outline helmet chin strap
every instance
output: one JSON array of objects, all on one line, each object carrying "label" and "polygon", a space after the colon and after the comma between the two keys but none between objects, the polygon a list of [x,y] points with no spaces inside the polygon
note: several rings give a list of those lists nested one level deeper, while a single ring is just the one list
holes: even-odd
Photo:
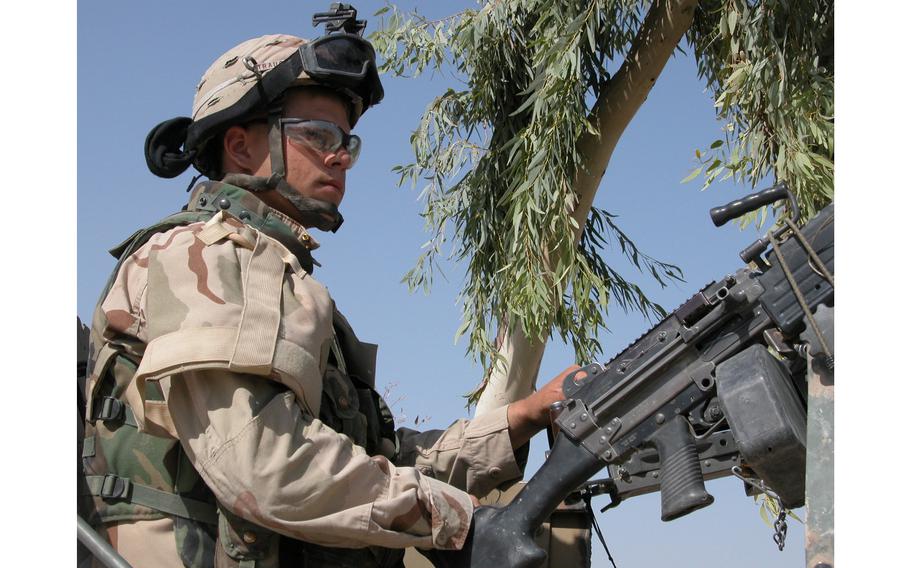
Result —
[{"label": "helmet chin strap", "polygon": [[291,203],[299,213],[299,218],[306,227],[316,228],[323,231],[336,232],[343,222],[343,217],[334,204],[302,196],[287,183],[284,178],[255,176],[237,173],[230,173],[221,178],[223,182],[243,188],[255,193],[274,189]]},{"label": "helmet chin strap", "polygon": [[239,174],[228,174],[224,179],[227,183],[231,183],[231,178],[242,183],[244,187],[254,192],[274,189],[294,206],[306,226],[325,231],[336,232],[343,222],[343,217],[335,204],[303,196],[287,183],[286,177],[283,141],[280,122],[282,111],[281,105],[275,105],[270,109],[268,117],[268,140],[272,173],[269,178]]},{"label": "helmet chin strap", "polygon": [[[336,232],[343,222],[343,218],[336,205],[312,198],[302,196],[288,184],[284,178],[278,178],[275,184],[274,189],[285,198],[298,210],[305,225],[324,231]],[[271,185],[274,175],[266,182]]]}]

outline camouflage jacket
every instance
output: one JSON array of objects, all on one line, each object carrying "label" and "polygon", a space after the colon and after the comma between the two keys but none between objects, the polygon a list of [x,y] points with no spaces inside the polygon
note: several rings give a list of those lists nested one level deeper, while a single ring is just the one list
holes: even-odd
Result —
[{"label": "camouflage jacket", "polygon": [[[466,492],[480,496],[520,474],[509,440],[505,408],[471,421],[458,421],[446,430],[420,433],[401,428],[383,445],[366,410],[373,376],[350,377],[337,349],[338,316],[327,290],[311,274],[309,251],[319,246],[304,228],[240,188],[217,182],[206,182],[195,188],[184,220],[151,235],[138,249],[126,251],[107,293],[98,305],[93,322],[93,359],[114,352],[113,364],[129,367],[121,374],[130,380],[118,386],[118,396],[131,411],[137,437],[149,434],[173,442],[219,503],[222,513],[301,541],[327,547],[460,548],[467,535],[474,508]],[[147,511],[145,515],[106,516],[102,521],[131,521],[108,527],[119,550],[144,557],[155,534],[176,533],[178,550],[183,537],[179,517]],[[144,480],[173,492],[180,483],[180,472],[159,476],[160,466],[142,457],[141,444],[131,449]],[[207,221],[185,222],[197,208],[216,204],[220,210]],[[95,365],[89,373],[89,393],[95,391],[105,370]],[[232,543],[256,541],[256,533],[233,535]],[[182,492],[198,490],[190,475],[180,488]]]}]

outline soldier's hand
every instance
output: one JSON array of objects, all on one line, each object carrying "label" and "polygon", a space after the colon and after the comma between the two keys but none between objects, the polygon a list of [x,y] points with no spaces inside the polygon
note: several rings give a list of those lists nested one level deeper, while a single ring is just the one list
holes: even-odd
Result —
[{"label": "soldier's hand", "polygon": [[563,382],[569,374],[580,368],[578,365],[572,365],[563,371],[529,396],[509,405],[507,412],[509,427],[510,438],[513,448],[518,448],[528,441],[535,434],[550,423],[549,410],[551,404],[565,399],[562,387]]},{"label": "soldier's hand", "polygon": [[546,552],[536,544],[528,530],[523,530],[515,520],[506,518],[508,514],[501,508],[483,506],[475,510],[470,532],[465,544],[461,550],[443,550],[421,551],[433,564],[436,568],[486,568],[490,567],[503,568],[537,568],[546,560]]}]

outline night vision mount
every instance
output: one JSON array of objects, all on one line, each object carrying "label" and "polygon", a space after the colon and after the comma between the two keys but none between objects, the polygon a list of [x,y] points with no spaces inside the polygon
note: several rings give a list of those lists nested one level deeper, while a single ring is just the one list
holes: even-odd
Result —
[{"label": "night vision mount", "polygon": [[367,24],[366,20],[357,20],[357,10],[352,5],[343,3],[331,3],[329,11],[316,13],[313,16],[313,26],[317,27],[321,24],[325,24],[325,30],[326,34],[341,31],[362,36],[364,30]]}]

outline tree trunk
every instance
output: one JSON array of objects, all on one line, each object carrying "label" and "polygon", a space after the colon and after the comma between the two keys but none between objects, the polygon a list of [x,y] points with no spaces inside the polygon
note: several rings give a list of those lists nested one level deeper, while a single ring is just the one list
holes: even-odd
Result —
[{"label": "tree trunk", "polygon": [[[577,222],[576,243],[581,235],[599,185],[618,140],[646,98],[683,35],[692,23],[697,0],[657,0],[652,5],[631,47],[630,53],[591,111],[599,135],[586,135],[578,141],[579,152],[585,159],[575,181],[575,189],[579,200],[571,214]],[[484,381],[483,390],[476,408],[476,416],[481,415],[526,396],[533,391],[546,342],[529,340],[520,326],[509,326],[508,322],[502,322],[498,337],[498,352],[505,364],[494,364]]]}]

